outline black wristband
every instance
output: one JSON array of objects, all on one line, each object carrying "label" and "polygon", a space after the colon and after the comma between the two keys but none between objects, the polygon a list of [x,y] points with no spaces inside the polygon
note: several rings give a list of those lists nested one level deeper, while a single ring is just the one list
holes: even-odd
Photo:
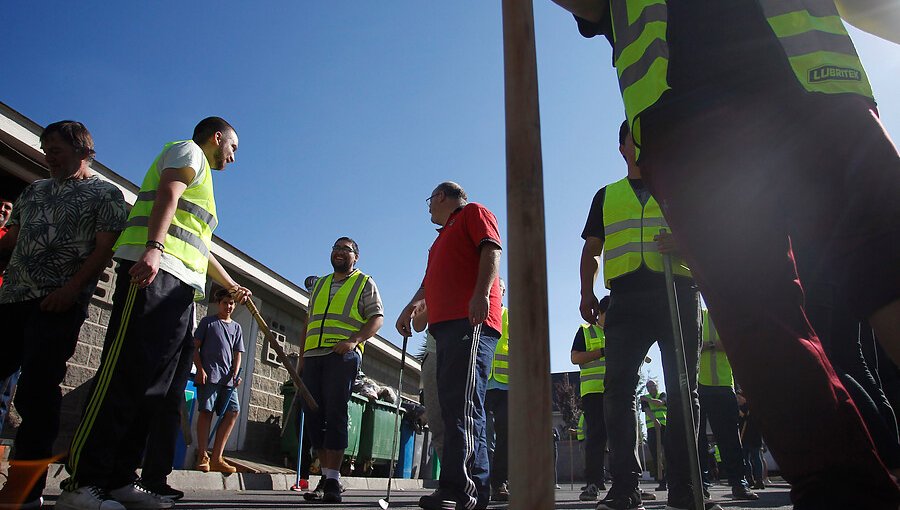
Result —
[{"label": "black wristband", "polygon": [[148,240],[145,245],[146,248],[151,249],[157,249],[162,252],[166,251],[165,250],[165,246],[161,243],[157,241],[153,240]]}]

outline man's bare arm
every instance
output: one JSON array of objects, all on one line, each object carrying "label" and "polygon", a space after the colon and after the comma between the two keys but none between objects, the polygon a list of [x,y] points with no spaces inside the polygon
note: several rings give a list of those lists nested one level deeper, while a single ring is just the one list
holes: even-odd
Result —
[{"label": "man's bare arm", "polygon": [[552,0],[557,4],[573,14],[579,17],[592,22],[599,22],[609,9],[609,5],[608,0]]},{"label": "man's bare arm", "polygon": [[499,273],[499,265],[501,253],[501,247],[491,242],[484,242],[480,249],[479,268],[474,291],[469,303],[469,318],[470,322],[473,326],[484,322],[488,316],[489,310],[490,291]]},{"label": "man's bare arm", "polygon": [[[195,176],[197,171],[190,167],[168,168],[161,173],[156,195],[148,223],[148,241],[154,241],[164,244],[166,234],[170,226],[176,210],[178,201]],[[148,248],[129,271],[133,282],[143,288],[151,284],[159,271],[159,264],[162,252],[154,248]]]},{"label": "man's bare arm", "polygon": [[410,325],[413,314],[420,307],[425,307],[425,302],[424,298],[425,294],[424,283],[416,292],[406,307],[401,312],[395,324],[396,328],[400,334],[407,337],[412,336],[411,325]]},{"label": "man's bare arm", "polygon": [[92,281],[100,276],[107,265],[113,254],[112,248],[120,233],[121,232],[96,232],[95,237],[95,248],[87,257],[78,271],[60,288],[47,295],[42,301],[40,306],[42,310],[50,312],[62,312],[72,307],[81,291]]},{"label": "man's bare arm", "polygon": [[412,324],[413,328],[416,332],[422,332],[427,326],[428,322],[428,318],[427,309],[423,302],[420,306],[416,307],[413,312],[412,320]]},{"label": "man's bare arm", "polygon": [[580,261],[580,279],[581,291],[580,312],[583,319],[591,324],[597,324],[599,317],[599,301],[594,292],[594,285],[599,269],[599,258],[603,249],[604,241],[599,238],[589,236],[584,243]]},{"label": "man's bare arm", "polygon": [[213,254],[211,252],[208,257],[209,261],[207,273],[209,277],[229,291],[233,291],[232,296],[236,302],[243,303],[253,295],[250,290],[236,283]]},{"label": "man's bare arm", "polygon": [[604,357],[604,351],[600,348],[599,350],[589,351],[570,351],[570,359],[573,364],[578,365],[583,365]]},{"label": "man's bare arm", "polygon": [[343,355],[374,336],[383,325],[384,319],[382,315],[377,315],[368,319],[359,331],[350,336],[347,340],[342,341],[333,346],[333,351]]}]

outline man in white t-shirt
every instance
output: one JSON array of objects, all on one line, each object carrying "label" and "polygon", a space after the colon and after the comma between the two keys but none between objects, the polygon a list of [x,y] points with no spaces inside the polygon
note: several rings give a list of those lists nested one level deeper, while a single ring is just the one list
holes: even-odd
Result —
[{"label": "man in white t-shirt", "polygon": [[148,426],[171,386],[186,384],[174,376],[190,322],[192,301],[203,298],[207,275],[231,293],[239,303],[251,296],[249,290],[237,284],[211,254],[212,232],[217,222],[211,170],[222,170],[233,161],[239,139],[232,126],[219,117],[210,117],[197,124],[191,140],[168,143],[146,174],[124,230],[116,243],[114,257],[119,263],[112,311],[100,366],[68,456],[67,469],[70,475],[61,485],[64,490],[56,504],[61,509],[120,510],[124,508],[172,508],[173,501],[150,490],[137,479],[136,472],[147,440]]}]

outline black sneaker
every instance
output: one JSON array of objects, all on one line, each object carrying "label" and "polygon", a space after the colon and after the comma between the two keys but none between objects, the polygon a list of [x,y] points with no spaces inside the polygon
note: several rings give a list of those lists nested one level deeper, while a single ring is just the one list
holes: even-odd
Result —
[{"label": "black sneaker", "polygon": [[325,476],[323,474],[319,480],[318,484],[314,489],[303,494],[304,500],[309,501],[321,501],[324,496],[324,488],[326,480]]},{"label": "black sneaker", "polygon": [[600,501],[596,508],[598,510],[644,510],[644,506],[642,505],[640,492],[636,489],[623,494],[616,494],[615,487],[613,487],[604,499]]},{"label": "black sneaker", "polygon": [[173,500],[174,501],[181,500],[184,496],[184,492],[170,486],[166,483],[158,484],[154,484],[138,481],[140,485],[150,491]]},{"label": "black sneaker", "polygon": [[741,500],[759,500],[759,495],[751,490],[745,483],[736,485],[732,486],[732,495],[734,499]]},{"label": "black sneaker", "polygon": [[507,482],[502,482],[501,484],[491,490],[491,501],[504,502],[509,500],[509,490]]},{"label": "black sneaker", "polygon": [[599,494],[600,490],[597,485],[591,483],[583,490],[579,496],[579,501],[595,501],[599,498]]},{"label": "black sneaker", "polygon": [[419,507],[428,510],[442,510],[444,500],[455,501],[455,498],[453,498],[440,489],[436,489],[433,493],[420,497],[418,504]]},{"label": "black sneaker", "polygon": [[654,489],[656,492],[660,492],[667,491],[667,486],[666,482],[662,482]]},{"label": "black sneaker", "polygon": [[640,497],[642,501],[649,501],[656,500],[657,498],[654,492],[649,491],[645,490],[640,490]]},{"label": "black sneaker", "polygon": [[[444,510],[446,502],[454,504],[457,510],[466,510],[465,504],[457,500],[452,493],[439,488],[431,494],[420,497],[418,506],[426,510]],[[476,504],[473,510],[484,510],[488,508],[489,501],[486,499],[478,499]]]},{"label": "black sneaker", "polygon": [[342,492],[340,482],[336,479],[326,479],[323,485],[323,491],[322,502],[327,503],[340,503],[342,500]]},{"label": "black sneaker", "polygon": [[[664,510],[696,510],[692,493],[689,492],[685,497],[670,497]],[[723,510],[721,506],[713,502],[705,501],[703,510]]]}]

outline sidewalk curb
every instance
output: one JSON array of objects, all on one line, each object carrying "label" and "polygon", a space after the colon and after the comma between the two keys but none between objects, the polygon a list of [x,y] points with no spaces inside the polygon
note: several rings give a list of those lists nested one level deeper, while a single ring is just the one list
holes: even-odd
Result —
[{"label": "sidewalk curb", "polygon": [[[264,490],[287,491],[294,485],[296,478],[295,473],[244,473],[226,474],[215,472],[206,473],[193,470],[174,470],[166,480],[170,486],[186,491],[199,490]],[[341,483],[348,489],[377,490],[386,490],[388,479],[384,478],[350,477],[341,477]],[[413,490],[436,487],[436,481],[416,479],[393,479],[392,490]],[[46,486],[55,488],[68,476],[63,464],[50,464]],[[314,475],[309,478],[310,488],[315,487],[320,477]]]}]

